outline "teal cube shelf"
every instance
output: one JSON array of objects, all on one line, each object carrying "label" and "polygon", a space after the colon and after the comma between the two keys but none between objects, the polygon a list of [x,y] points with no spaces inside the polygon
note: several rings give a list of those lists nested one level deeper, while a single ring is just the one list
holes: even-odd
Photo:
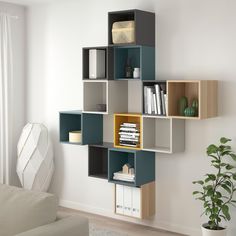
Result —
[{"label": "teal cube shelf", "polygon": [[117,46],[115,47],[114,48],[114,79],[117,80],[122,80],[127,79],[132,80],[135,78],[126,78],[125,75],[125,67],[127,63],[128,59],[132,68],[140,68],[140,78],[137,79],[146,80],[154,80],[155,78],[155,49],[154,47],[142,46]]},{"label": "teal cube shelf", "polygon": [[[60,133],[60,142],[64,143],[73,144],[84,145],[101,143],[103,140],[103,116],[99,114],[87,114],[83,113],[80,111],[68,111],[64,112],[60,112],[60,129],[59,127]],[[69,140],[69,132],[71,131],[81,131],[82,139],[81,138],[81,143],[70,143]]]},{"label": "teal cube shelf", "polygon": [[[155,181],[155,154],[154,152],[142,151],[138,151],[126,149],[121,149],[111,148],[108,152],[108,181],[113,183],[136,187],[140,187],[140,186],[150,182]],[[134,182],[123,181],[119,180],[114,180],[113,177],[114,173],[122,170],[123,165],[127,164],[127,163],[131,165],[134,169],[135,174],[135,178]]]}]

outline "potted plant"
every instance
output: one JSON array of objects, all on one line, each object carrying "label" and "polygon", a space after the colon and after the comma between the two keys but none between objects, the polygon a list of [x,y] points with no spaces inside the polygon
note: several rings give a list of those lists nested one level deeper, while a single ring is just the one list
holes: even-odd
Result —
[{"label": "potted plant", "polygon": [[230,206],[236,207],[236,201],[234,198],[234,192],[236,192],[236,167],[232,164],[236,162],[236,154],[228,144],[232,140],[227,138],[221,137],[219,146],[212,144],[208,146],[206,152],[208,157],[211,158],[211,164],[215,169],[215,173],[206,174],[204,180],[195,181],[192,183],[200,185],[200,191],[194,191],[193,194],[197,199],[203,202],[204,211],[202,215],[205,214],[208,218],[208,222],[202,225],[202,236],[227,236],[226,228],[221,225],[223,220],[226,221],[230,221]]}]

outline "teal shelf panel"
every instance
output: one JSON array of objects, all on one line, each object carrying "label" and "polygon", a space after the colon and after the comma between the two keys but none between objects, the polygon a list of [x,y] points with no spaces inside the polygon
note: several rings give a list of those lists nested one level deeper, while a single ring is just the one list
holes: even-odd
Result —
[{"label": "teal shelf panel", "polygon": [[[108,154],[108,181],[113,183],[125,185],[138,187],[145,184],[150,182],[155,181],[155,153],[153,152],[142,151],[138,151],[126,149],[122,149],[110,148]],[[129,163],[135,170],[135,181],[133,182],[128,182],[124,181],[116,180],[113,179],[113,175],[114,173],[122,170],[122,166],[127,163]]]},{"label": "teal shelf panel", "polygon": [[59,121],[60,125],[59,131],[60,129],[60,142],[68,144],[71,144],[80,145],[80,143],[70,143],[69,140],[69,132],[77,130],[77,131],[81,131],[82,135],[82,138],[81,145],[83,145],[101,143],[103,140],[103,116],[99,114],[87,114],[83,113],[80,111],[67,111],[65,112],[60,112],[60,117]]},{"label": "teal shelf panel", "polygon": [[155,78],[155,49],[154,47],[142,46],[116,46],[118,47],[114,47],[114,76],[115,80],[121,80],[125,79],[125,80],[129,79],[131,80],[135,78],[126,78],[125,75],[125,67],[127,63],[128,60],[132,68],[136,68],[134,67],[140,68],[141,73],[140,74],[140,78],[138,79],[145,80],[154,80]]}]

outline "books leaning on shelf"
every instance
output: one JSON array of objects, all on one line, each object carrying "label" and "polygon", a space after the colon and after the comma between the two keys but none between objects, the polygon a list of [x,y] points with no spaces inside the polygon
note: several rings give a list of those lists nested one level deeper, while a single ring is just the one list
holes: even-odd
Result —
[{"label": "books leaning on shelf", "polygon": [[116,180],[118,180],[130,182],[134,182],[135,180],[135,175],[133,174],[126,174],[121,171],[117,172],[116,171],[113,175],[113,179]]},{"label": "books leaning on shelf", "polygon": [[135,123],[123,123],[120,125],[119,134],[119,142],[121,146],[136,147],[139,145],[140,134],[139,130],[139,126]]},{"label": "books leaning on shelf", "polygon": [[147,114],[157,115],[161,115],[165,116],[167,112],[167,100],[166,89],[166,85],[162,84],[156,84],[153,86],[144,86],[144,113]]}]

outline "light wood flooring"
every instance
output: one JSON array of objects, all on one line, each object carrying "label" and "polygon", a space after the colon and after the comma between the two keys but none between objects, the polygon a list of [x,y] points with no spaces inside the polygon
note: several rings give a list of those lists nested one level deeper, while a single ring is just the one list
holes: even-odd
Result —
[{"label": "light wood flooring", "polygon": [[98,229],[101,228],[105,228],[115,232],[128,234],[130,236],[180,236],[184,236],[184,235],[156,229],[151,227],[145,226],[140,225],[123,221],[97,215],[83,212],[66,208],[64,208],[60,207],[59,211],[64,213],[73,214],[77,214],[88,218],[90,223],[95,224]]}]

